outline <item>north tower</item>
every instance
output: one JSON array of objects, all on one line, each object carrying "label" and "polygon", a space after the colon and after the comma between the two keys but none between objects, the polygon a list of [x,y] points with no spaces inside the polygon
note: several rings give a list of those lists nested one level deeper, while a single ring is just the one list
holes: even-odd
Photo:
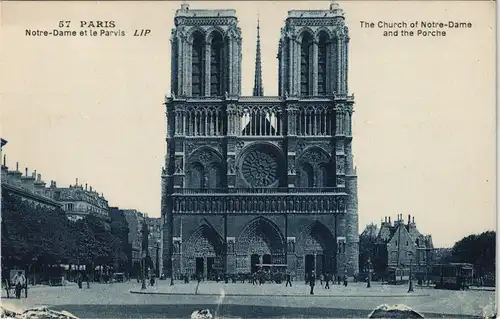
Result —
[{"label": "north tower", "polygon": [[258,32],[255,66],[254,96],[241,96],[241,30],[234,10],[192,10],[186,5],[176,12],[175,27],[172,32],[172,93],[166,100],[168,126],[166,163],[162,179],[162,213],[164,220],[165,274],[202,273],[206,276],[215,273],[249,273],[261,268],[277,271],[291,270],[300,278],[310,271],[342,275],[346,272],[350,275],[358,271],[358,235],[357,184],[351,149],[353,97],[347,94],[347,53],[349,38],[342,10],[333,4],[329,10],[289,11],[281,36],[278,53],[279,73],[279,96],[263,96],[264,86],[261,74],[260,37]]}]

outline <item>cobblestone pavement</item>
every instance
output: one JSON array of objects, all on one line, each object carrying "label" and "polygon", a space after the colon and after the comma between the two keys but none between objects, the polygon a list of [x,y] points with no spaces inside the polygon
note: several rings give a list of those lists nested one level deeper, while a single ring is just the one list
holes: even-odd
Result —
[{"label": "cobblestone pavement", "polygon": [[[324,288],[318,285],[313,296],[308,295],[308,287],[303,283],[296,284],[291,288],[284,285],[270,284],[255,286],[248,284],[230,284],[202,282],[198,288],[198,293],[205,291],[212,294],[196,294],[196,283],[183,284],[177,281],[172,288],[168,280],[159,282],[158,287],[147,287],[147,292],[176,291],[192,294],[165,295],[157,294],[137,294],[130,291],[140,291],[140,284],[133,282],[109,284],[92,284],[90,288],[78,289],[76,285],[61,287],[37,287],[30,289],[28,299],[2,299],[2,305],[14,309],[24,309],[39,305],[55,306],[59,309],[65,309],[82,318],[153,318],[166,317],[165,313],[170,313],[175,317],[189,318],[190,313],[196,309],[211,307],[212,312],[217,311],[217,305],[221,305],[219,311],[227,315],[245,314],[247,318],[257,313],[256,317],[272,317],[273,315],[291,317],[366,317],[369,312],[381,304],[405,304],[422,313],[428,318],[443,314],[441,317],[454,318],[461,316],[483,316],[484,312],[491,314],[495,308],[495,292],[474,290],[466,291],[452,291],[415,287],[415,293],[406,294],[407,286],[383,286],[375,282],[369,290],[364,283],[350,283],[348,287],[333,285],[330,292],[323,292]],[[245,290],[246,296],[230,295],[230,291]],[[286,290],[292,296],[280,296],[278,292]]]}]

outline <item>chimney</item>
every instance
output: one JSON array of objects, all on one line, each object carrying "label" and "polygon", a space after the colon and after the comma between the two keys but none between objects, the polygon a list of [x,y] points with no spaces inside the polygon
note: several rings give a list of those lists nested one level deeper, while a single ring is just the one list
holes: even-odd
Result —
[{"label": "chimney", "polygon": [[3,165],[6,166],[6,156],[4,153],[3,161]]},{"label": "chimney", "polygon": [[41,181],[41,174],[38,174],[37,177],[37,181]]},{"label": "chimney", "polygon": [[92,192],[92,186],[90,186],[90,192]]},{"label": "chimney", "polygon": [[387,216],[385,216],[385,223],[387,223]]},{"label": "chimney", "polygon": [[87,182],[85,185],[85,191],[87,191]]},{"label": "chimney", "polygon": [[391,217],[389,215],[388,220],[389,224],[391,224]]},{"label": "chimney", "polygon": [[16,162],[16,171],[19,171],[19,164],[20,163]]},{"label": "chimney", "polygon": [[409,213],[408,216],[408,226],[411,222],[411,217]]},{"label": "chimney", "polygon": [[412,218],[412,223],[414,224],[415,223],[414,219],[414,215]]},{"label": "chimney", "polygon": [[32,173],[32,176],[35,180],[37,175],[36,172],[36,171],[35,169]]},{"label": "chimney", "polygon": [[75,186],[78,186],[78,178],[76,178],[76,182]]},{"label": "chimney", "polygon": [[26,166],[25,171],[25,177],[28,177],[28,169]]}]

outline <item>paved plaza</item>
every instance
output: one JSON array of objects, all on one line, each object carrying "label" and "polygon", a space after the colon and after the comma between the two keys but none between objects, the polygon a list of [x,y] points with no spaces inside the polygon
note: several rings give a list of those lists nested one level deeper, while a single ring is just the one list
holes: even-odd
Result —
[{"label": "paved plaza", "polygon": [[[44,305],[66,310],[82,318],[188,318],[193,310],[208,308],[220,318],[256,318],[274,318],[278,317],[297,318],[327,317],[332,318],[366,318],[370,311],[382,304],[405,304],[422,313],[428,318],[448,318],[471,317],[482,318],[484,314],[492,314],[495,306],[495,292],[482,290],[452,291],[416,287],[413,293],[406,293],[408,286],[388,286],[375,283],[368,290],[365,283],[350,283],[348,287],[333,285],[329,292],[317,285],[314,296],[309,295],[309,288],[303,283],[296,284],[291,288],[284,285],[270,284],[256,286],[246,283],[229,284],[210,282],[202,282],[196,291],[197,282],[187,284],[176,282],[173,286],[167,281],[160,281],[157,287],[147,287],[146,292],[140,289],[141,285],[136,282],[105,284],[92,283],[90,288],[79,289],[75,284],[62,287],[52,287],[40,286],[30,289],[28,299],[3,299],[2,303],[6,308],[21,309]],[[4,291],[1,296],[5,298]]]}]

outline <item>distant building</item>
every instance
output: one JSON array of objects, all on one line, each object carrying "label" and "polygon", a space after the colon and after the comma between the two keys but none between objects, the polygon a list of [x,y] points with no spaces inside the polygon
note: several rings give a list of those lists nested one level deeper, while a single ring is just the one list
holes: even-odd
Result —
[{"label": "distant building", "polygon": [[377,238],[379,230],[378,231],[378,226],[375,224],[372,223],[368,225],[367,226],[360,236],[368,237],[373,238]]},{"label": "distant building", "polygon": [[[129,236],[129,227],[123,210],[117,207],[110,207],[109,214],[111,221],[111,232],[120,239],[120,241],[122,244],[122,248],[127,257],[127,261],[125,262],[122,260],[114,260],[114,265],[116,270],[121,271],[119,272],[130,270],[131,262],[130,264],[131,254],[131,245],[128,240]],[[113,229],[113,222],[118,227]],[[123,230],[120,226],[124,226]]]},{"label": "distant building", "polygon": [[[408,214],[408,222],[405,223],[401,213],[393,224],[391,222],[390,217],[385,219],[382,223],[376,239],[377,250],[377,254],[384,257],[387,261],[387,267],[410,267],[410,258],[414,271],[425,271],[426,266],[429,267],[434,261],[434,247],[431,235],[423,235],[418,230],[414,219]],[[373,232],[371,227],[367,232]]]},{"label": "distant building", "polygon": [[28,173],[28,168],[25,168],[25,172],[24,176],[20,170],[19,172],[19,164],[16,163],[16,170],[9,170],[6,161],[6,155],[3,154],[3,147],[7,144],[7,140],[1,138],[1,152],[3,159],[1,167],[1,182],[2,198],[4,194],[10,194],[19,198],[23,201],[28,202],[36,206],[51,209],[57,209],[62,207],[62,204],[51,198],[49,190],[45,187],[46,183],[41,178],[41,174],[37,174],[35,169],[30,176]]},{"label": "distant building", "polygon": [[130,263],[129,268],[135,273],[140,266],[142,250],[142,234],[141,236],[142,224],[144,219],[144,215],[138,211],[134,209],[123,209],[123,212],[128,224],[129,229],[128,238],[128,242],[131,247],[128,258]]},{"label": "distant building", "polygon": [[163,268],[163,243],[162,218],[156,218],[146,217],[145,220],[148,226],[149,231],[148,246],[148,253],[152,260],[154,264],[154,268],[161,271]]},{"label": "distant building", "polygon": [[90,214],[94,215],[106,221],[110,221],[108,201],[104,198],[103,194],[100,194],[85,184],[85,186],[78,184],[78,179],[76,179],[76,183],[66,188],[57,188],[55,181],[51,185],[51,190],[50,194],[53,199],[61,203],[66,214],[69,219],[75,221],[81,219]]}]

